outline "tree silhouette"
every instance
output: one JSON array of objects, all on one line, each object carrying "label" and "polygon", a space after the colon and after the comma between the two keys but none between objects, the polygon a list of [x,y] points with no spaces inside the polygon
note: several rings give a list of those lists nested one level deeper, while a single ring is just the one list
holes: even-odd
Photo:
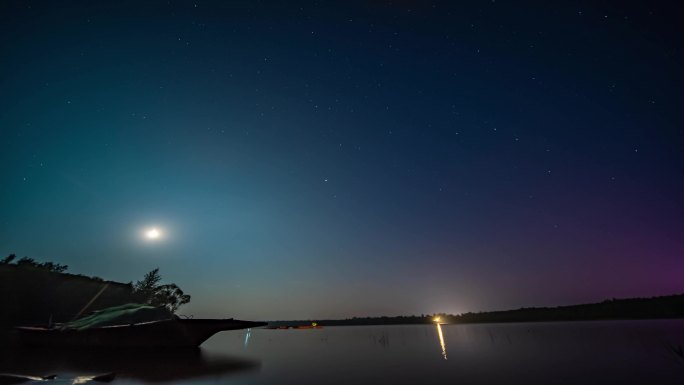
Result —
[{"label": "tree silhouette", "polygon": [[151,271],[145,274],[144,278],[140,281],[137,281],[134,285],[134,290],[146,298],[151,298],[154,294],[161,280],[161,276],[159,273],[159,268],[156,268]]},{"label": "tree silhouette", "polygon": [[175,284],[160,284],[162,278],[159,272],[159,268],[156,268],[144,275],[142,280],[137,282],[133,285],[135,293],[141,296],[145,302],[154,306],[163,306],[175,313],[179,307],[190,302],[191,296],[186,294]]},{"label": "tree silhouette", "polygon": [[[31,268],[45,270],[50,272],[59,273],[63,273],[68,269],[68,265],[64,265],[56,263],[50,262],[39,263],[32,258],[26,257],[21,257],[15,264],[23,268]],[[11,264],[16,258],[16,254],[11,254],[1,260],[0,259],[0,264]]]}]

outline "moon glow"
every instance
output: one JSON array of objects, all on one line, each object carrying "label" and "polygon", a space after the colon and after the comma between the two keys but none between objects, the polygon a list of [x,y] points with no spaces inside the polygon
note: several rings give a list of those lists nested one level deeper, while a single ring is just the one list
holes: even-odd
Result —
[{"label": "moon glow", "polygon": [[157,228],[150,228],[146,230],[144,234],[146,239],[151,240],[158,240],[161,236],[161,231]]}]

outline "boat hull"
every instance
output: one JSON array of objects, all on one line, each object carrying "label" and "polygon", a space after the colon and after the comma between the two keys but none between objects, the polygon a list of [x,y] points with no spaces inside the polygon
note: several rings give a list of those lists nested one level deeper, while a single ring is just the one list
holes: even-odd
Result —
[{"label": "boat hull", "polygon": [[33,327],[15,327],[16,342],[21,346],[38,347],[78,347],[101,348],[161,348],[186,348],[197,347],[209,338],[220,331],[242,329],[262,326],[266,323],[226,319],[173,319],[127,325],[98,327],[81,330],[69,329],[62,330]]}]

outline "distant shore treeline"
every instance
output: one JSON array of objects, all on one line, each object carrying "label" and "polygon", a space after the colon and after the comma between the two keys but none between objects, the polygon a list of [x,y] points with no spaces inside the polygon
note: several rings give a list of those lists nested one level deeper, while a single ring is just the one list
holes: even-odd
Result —
[{"label": "distant shore treeline", "polygon": [[[649,319],[684,318],[684,294],[646,298],[618,299],[611,299],[598,303],[553,307],[542,307],[522,308],[514,310],[472,313],[472,312],[457,315],[447,314],[441,314],[386,317],[356,317],[347,319],[329,320],[314,320],[321,326],[383,325],[402,324],[434,324],[437,316],[442,323],[495,323],[568,321],[591,320]],[[298,320],[294,321],[270,321],[269,326],[295,326],[311,324],[312,320]]]},{"label": "distant shore treeline", "polygon": [[684,294],[673,295],[647,298],[610,299],[597,303],[552,307],[539,307],[523,308],[515,310],[471,313],[465,313],[460,315],[448,317],[450,321],[457,323],[510,322],[566,321],[583,320],[647,319],[684,318]]},{"label": "distant shore treeline", "polygon": [[[158,269],[151,270],[141,281],[125,283],[103,280],[102,278],[66,273],[68,266],[49,262],[40,263],[26,257],[18,259],[13,254],[0,261],[0,330],[19,325],[44,324],[70,321],[76,315],[94,298],[86,311],[91,311],[133,302],[165,306],[172,311],[189,301],[190,297],[174,284],[162,284]],[[483,323],[639,319],[684,318],[684,294],[647,298],[611,299],[598,303],[553,307],[534,307],[503,311],[453,314],[442,314],[383,317],[356,317],[347,319],[325,320],[271,321],[270,326],[288,326],[307,325],[314,321],[323,326],[415,324],[431,324],[438,315],[443,323]]]},{"label": "distant shore treeline", "polygon": [[41,263],[26,257],[21,258],[12,255],[0,260],[0,330],[19,325],[33,325],[66,322],[72,320],[90,301],[95,300],[87,307],[86,312],[129,303],[149,303],[160,306],[165,306],[173,311],[190,300],[190,296],[186,295],[174,284],[162,284],[158,269],[153,270],[145,275],[143,279],[137,282],[122,283],[95,277],[66,273],[68,266],[49,262]]}]

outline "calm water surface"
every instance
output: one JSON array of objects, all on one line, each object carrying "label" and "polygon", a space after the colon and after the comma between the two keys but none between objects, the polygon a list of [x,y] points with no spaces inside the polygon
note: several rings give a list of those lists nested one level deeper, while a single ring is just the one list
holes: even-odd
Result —
[{"label": "calm water surface", "polygon": [[557,323],[440,325],[330,327],[314,330],[279,330],[257,329],[219,333],[205,343],[199,353],[135,352],[97,356],[92,354],[61,354],[57,358],[49,352],[31,353],[30,361],[24,353],[3,358],[2,370],[31,374],[59,374],[63,382],[78,375],[115,371],[119,375],[113,384],[171,383],[176,384],[384,384],[684,384],[684,360],[672,351],[671,345],[684,345],[684,320],[662,320],[658,321],[620,321]]}]

